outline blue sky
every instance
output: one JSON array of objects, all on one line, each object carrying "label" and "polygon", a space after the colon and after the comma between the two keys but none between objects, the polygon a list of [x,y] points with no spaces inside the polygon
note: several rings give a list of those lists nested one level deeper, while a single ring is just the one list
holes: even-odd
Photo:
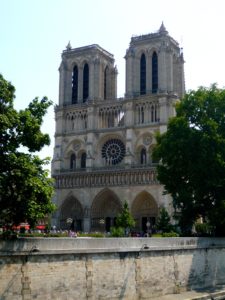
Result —
[{"label": "blue sky", "polygon": [[[125,63],[124,56],[132,35],[146,34],[158,30],[163,21],[170,35],[178,41],[184,49],[186,90],[195,89],[201,85],[208,86],[216,81],[220,87],[224,87],[225,59],[225,0],[219,0],[139,0],[9,0],[0,0],[0,71],[7,80],[11,81],[16,88],[15,108],[20,109],[26,107],[33,98],[37,96],[41,97],[45,95],[57,105],[58,99],[58,83],[59,79],[58,72],[62,52],[69,40],[73,48],[96,43],[110,52],[114,55],[119,72],[118,79],[118,96],[123,96],[125,89]],[[40,155],[42,157],[53,155],[55,121],[53,108],[50,108],[43,125],[43,131],[50,134],[52,146],[44,148]]]}]

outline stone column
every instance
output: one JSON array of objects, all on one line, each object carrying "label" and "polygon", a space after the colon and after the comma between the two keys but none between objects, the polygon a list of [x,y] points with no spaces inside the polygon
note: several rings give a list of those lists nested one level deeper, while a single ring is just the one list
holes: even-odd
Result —
[{"label": "stone column", "polygon": [[117,98],[117,77],[118,73],[117,68],[116,66],[113,70],[112,68],[111,74],[112,73],[111,77],[111,81],[110,86],[111,84],[111,92],[110,96],[112,99]]},{"label": "stone column", "polygon": [[22,296],[22,300],[28,300],[32,299],[31,294],[31,290],[30,285],[31,281],[28,275],[29,275],[28,272],[27,267],[28,269],[27,263],[28,255],[30,254],[27,254],[26,258],[25,256],[25,262],[23,262],[23,264],[21,268],[22,277],[21,278],[22,287],[21,292]]},{"label": "stone column", "polygon": [[183,57],[183,53],[181,53],[179,63],[179,70],[178,75],[180,79],[179,84],[179,89],[178,94],[181,99],[184,96],[185,92],[185,88],[184,71],[184,64],[185,62]]},{"label": "stone column", "polygon": [[167,68],[167,90],[168,92],[172,92],[174,90],[173,87],[173,61],[172,52],[169,48],[166,53],[167,58],[166,60],[167,66],[166,70]]},{"label": "stone column", "polygon": [[59,105],[63,105],[64,100],[65,88],[65,64],[62,62],[59,68]]},{"label": "stone column", "polygon": [[132,101],[128,102],[124,105],[125,109],[124,123],[126,123],[123,125],[128,126],[132,126],[134,123],[134,111],[133,106],[134,106],[132,102],[130,102]]},{"label": "stone column", "polygon": [[131,129],[127,129],[126,134],[126,146],[125,144],[126,149],[125,164],[128,167],[130,167],[133,162],[134,158],[133,144],[132,142],[134,137],[133,136],[133,130]]},{"label": "stone column", "polygon": [[90,212],[90,208],[87,206],[85,206],[84,211],[83,226],[83,231],[86,232],[90,232],[91,228],[91,221]]},{"label": "stone column", "polygon": [[100,67],[100,60],[98,59],[96,59],[94,65],[94,97],[95,99],[99,99],[100,98],[99,91],[99,83],[100,85],[99,81]]},{"label": "stone column", "polygon": [[64,85],[65,83],[64,88],[65,86],[64,91],[64,98],[63,103],[70,104],[72,103],[72,73],[70,69],[68,68],[67,67],[64,71]]},{"label": "stone column", "polygon": [[167,123],[168,119],[167,110],[167,98],[165,97],[161,98],[159,98],[159,109],[160,123]]},{"label": "stone column", "polygon": [[90,131],[87,135],[86,150],[87,155],[86,166],[87,170],[89,170],[93,167],[94,153],[93,145],[94,139],[94,133],[90,133]]},{"label": "stone column", "polygon": [[126,95],[127,97],[131,97],[133,93],[133,63],[133,59],[134,55],[132,55],[131,51],[128,51],[125,57],[126,61]]},{"label": "stone column", "polygon": [[165,93],[167,89],[167,83],[166,79],[167,75],[166,68],[166,62],[165,47],[162,45],[160,48],[159,54],[158,57],[158,89],[160,93]]}]

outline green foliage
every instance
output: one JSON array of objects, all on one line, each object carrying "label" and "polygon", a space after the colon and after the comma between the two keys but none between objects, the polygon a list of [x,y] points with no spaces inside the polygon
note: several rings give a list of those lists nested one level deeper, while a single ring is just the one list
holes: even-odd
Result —
[{"label": "green foliage", "polygon": [[163,232],[168,232],[172,231],[173,227],[171,223],[170,222],[170,217],[166,209],[163,207],[160,211],[160,212],[156,225],[156,229]]},{"label": "green foliage", "polygon": [[157,144],[153,151],[153,156],[160,161],[158,168],[158,179],[165,187],[165,193],[170,193],[173,199],[174,208],[177,213],[179,224],[183,232],[189,232],[195,221],[199,216],[209,220],[210,224],[215,228],[215,234],[219,236],[225,235],[225,117],[225,90],[218,89],[216,85],[213,85],[209,88],[200,87],[197,91],[190,91],[176,107],[177,116],[171,119],[168,124],[168,129],[166,133],[156,135]]},{"label": "green foliage", "polygon": [[124,237],[125,235],[125,231],[123,227],[112,227],[111,230],[111,237]]},{"label": "green foliage", "polygon": [[179,237],[179,234],[173,231],[169,232],[166,232],[162,233],[162,237]]},{"label": "green foliage", "polygon": [[211,224],[205,223],[195,223],[195,228],[197,236],[205,237],[207,236],[211,236],[213,232],[213,230],[212,226],[209,225]]},{"label": "green foliage", "polygon": [[118,215],[116,221],[116,227],[121,227],[125,229],[129,229],[129,230],[135,226],[135,222],[129,210],[129,208],[127,202],[125,201],[121,214]]},{"label": "green foliage", "polygon": [[162,236],[162,234],[160,233],[154,233],[153,232],[152,237],[157,238],[163,237]]},{"label": "green foliage", "polygon": [[41,159],[37,156],[31,153],[41,150],[43,146],[50,144],[50,140],[48,135],[41,132],[41,127],[43,120],[48,108],[52,103],[45,96],[40,102],[36,97],[25,110],[16,111],[13,106],[15,88],[0,75],[0,157],[1,161],[0,168],[0,219],[3,224],[9,227],[20,223],[26,221],[32,226],[36,223],[38,219],[43,218],[54,210],[54,206],[51,201],[53,193],[53,183],[44,167],[49,161],[49,159]]}]

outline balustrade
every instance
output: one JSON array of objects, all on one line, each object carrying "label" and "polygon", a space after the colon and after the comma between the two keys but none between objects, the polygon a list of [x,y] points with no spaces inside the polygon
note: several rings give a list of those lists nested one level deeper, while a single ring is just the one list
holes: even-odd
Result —
[{"label": "balustrade", "polygon": [[83,172],[65,173],[56,175],[52,175],[55,179],[56,188],[78,188],[89,187],[109,186],[126,185],[124,186],[131,185],[136,185],[157,184],[158,182],[156,176],[156,168],[152,167],[147,169],[135,169],[114,171],[114,173],[108,171],[102,172],[98,171],[92,172]]}]

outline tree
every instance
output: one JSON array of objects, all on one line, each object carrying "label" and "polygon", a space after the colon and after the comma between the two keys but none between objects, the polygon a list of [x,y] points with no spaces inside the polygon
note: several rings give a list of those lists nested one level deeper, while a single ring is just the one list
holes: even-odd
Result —
[{"label": "tree", "polygon": [[125,200],[121,214],[118,215],[116,221],[116,225],[117,227],[121,227],[125,229],[125,230],[129,230],[135,226],[135,222],[129,210],[129,208],[127,203]]},{"label": "tree", "polygon": [[160,211],[160,212],[156,225],[157,230],[159,230],[163,232],[167,232],[167,233],[173,230],[173,227],[170,222],[170,217],[166,209],[163,207]]},{"label": "tree", "polygon": [[42,150],[43,145],[50,145],[50,139],[48,135],[41,132],[41,127],[43,120],[48,108],[52,103],[45,97],[40,101],[36,97],[25,110],[16,111],[14,108],[15,89],[11,83],[6,81],[0,73],[0,168],[0,220],[2,224],[10,227],[26,221],[33,225],[37,222],[37,220],[44,217],[55,209],[51,200],[53,193],[53,182],[48,176],[48,171],[43,168],[48,163],[49,159],[41,159],[32,153]]},{"label": "tree", "polygon": [[191,91],[185,95],[182,101],[177,104],[176,108],[177,116],[169,120],[167,133],[157,134],[157,144],[153,152],[154,158],[161,160],[158,169],[158,179],[165,187],[165,193],[170,193],[173,199],[173,203],[180,226],[183,232],[190,231],[195,220],[200,216],[214,227],[216,235],[225,235],[225,89],[219,89],[215,84],[209,88],[201,87],[196,91]]}]

